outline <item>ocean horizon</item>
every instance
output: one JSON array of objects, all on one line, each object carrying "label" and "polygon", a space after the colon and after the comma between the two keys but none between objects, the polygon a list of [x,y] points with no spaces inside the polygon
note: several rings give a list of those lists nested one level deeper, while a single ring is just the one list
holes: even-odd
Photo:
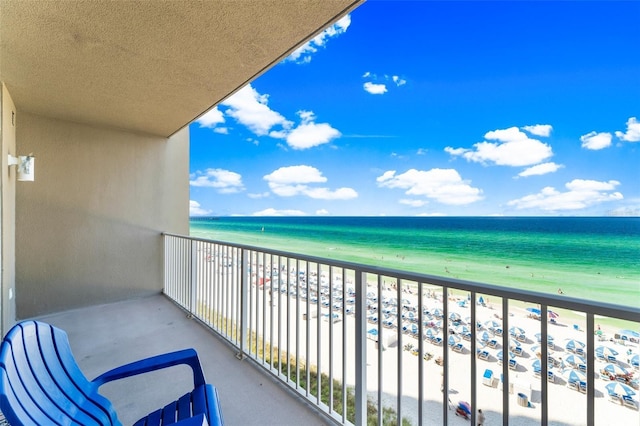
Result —
[{"label": "ocean horizon", "polygon": [[568,296],[628,306],[640,306],[640,218],[632,217],[405,217],[341,216],[257,217],[224,216],[220,217],[193,217],[190,221],[190,236],[247,245],[415,272],[555,294],[560,289]]}]

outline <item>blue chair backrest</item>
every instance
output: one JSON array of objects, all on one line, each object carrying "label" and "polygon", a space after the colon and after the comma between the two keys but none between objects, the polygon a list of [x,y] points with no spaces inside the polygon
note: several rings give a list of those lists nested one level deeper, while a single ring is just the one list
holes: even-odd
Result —
[{"label": "blue chair backrest", "polygon": [[0,408],[10,424],[39,425],[75,424],[90,425],[121,425],[111,403],[97,392],[97,386],[88,381],[79,368],[75,361],[65,332],[47,324],[34,321],[27,321],[14,326],[4,339],[0,348]]}]

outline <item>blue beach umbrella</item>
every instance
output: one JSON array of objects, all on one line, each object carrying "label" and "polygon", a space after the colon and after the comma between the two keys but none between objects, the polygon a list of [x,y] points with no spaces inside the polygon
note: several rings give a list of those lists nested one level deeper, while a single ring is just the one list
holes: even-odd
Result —
[{"label": "blue beach umbrella", "polygon": [[[496,357],[498,360],[502,360],[503,356],[503,351],[501,350],[497,352]],[[509,352],[509,357],[510,359],[514,359],[516,356],[513,352]]]},{"label": "blue beach umbrella", "polygon": [[635,339],[640,339],[640,332],[628,329],[623,329],[619,331],[619,333],[622,339],[628,340]]},{"label": "blue beach umbrella", "polygon": [[618,352],[606,346],[599,346],[595,351],[596,355],[600,357],[608,358],[609,356],[614,357],[618,355]]},{"label": "blue beach umbrella", "polygon": [[615,382],[607,385],[605,387],[607,390],[609,395],[627,396],[629,397],[635,395],[635,391],[630,387],[619,382]]},{"label": "blue beach umbrella", "polygon": [[[547,335],[547,341],[549,344],[553,344],[554,340],[554,337],[550,335]],[[540,333],[536,333],[535,336],[538,342],[541,342],[542,338],[542,334]]]},{"label": "blue beach umbrella", "polygon": [[450,320],[455,322],[456,321],[460,321],[461,317],[458,313],[454,312],[452,312],[451,314],[450,312],[449,318]]},{"label": "blue beach umbrella", "polygon": [[484,305],[486,302],[483,296],[480,296],[477,303],[480,305]]},{"label": "blue beach umbrella", "polygon": [[628,374],[627,370],[620,366],[616,364],[608,364],[602,369],[616,376],[621,375],[626,375]]},{"label": "blue beach umbrella", "polygon": [[514,326],[512,326],[509,330],[510,334],[515,335],[523,335],[526,333],[525,330],[520,327]]},{"label": "blue beach umbrella", "polygon": [[586,361],[584,357],[575,354],[571,354],[565,358],[565,362],[571,366],[586,365]]},{"label": "blue beach umbrella", "polygon": [[577,370],[569,369],[565,369],[562,373],[562,377],[569,383],[582,382],[586,382],[586,375],[582,372]]},{"label": "blue beach umbrella", "polygon": [[450,345],[454,345],[460,342],[460,337],[456,335],[450,335],[448,339],[449,346]]},{"label": "blue beach umbrella", "polygon": [[630,359],[630,365],[634,367],[636,367],[640,366],[640,354],[634,354]]},{"label": "blue beach umbrella", "polygon": [[494,320],[489,320],[485,322],[484,325],[487,329],[491,329],[500,328],[502,324]]},{"label": "blue beach umbrella", "polygon": [[487,342],[492,339],[490,338],[492,337],[487,331],[483,331],[478,337],[479,341],[483,342]]},{"label": "blue beach umbrella", "polygon": [[565,346],[566,349],[572,351],[576,349],[576,348],[580,348],[584,349],[586,345],[582,342],[574,339],[569,339],[571,340],[568,340]]},{"label": "blue beach umbrella", "polygon": [[527,311],[539,316],[541,315],[541,310],[535,307],[529,307],[525,309],[527,310]]},{"label": "blue beach umbrella", "polygon": [[[541,360],[537,359],[532,362],[532,367],[534,372],[540,372],[541,370]],[[550,370],[554,367],[550,364],[548,364],[548,370]]]}]

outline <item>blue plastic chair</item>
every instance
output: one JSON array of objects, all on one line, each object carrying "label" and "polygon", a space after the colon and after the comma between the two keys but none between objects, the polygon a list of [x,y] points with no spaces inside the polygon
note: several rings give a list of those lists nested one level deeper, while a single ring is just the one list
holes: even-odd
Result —
[{"label": "blue plastic chair", "polygon": [[90,381],[83,375],[72,354],[66,332],[43,322],[25,321],[14,326],[7,334],[0,347],[0,409],[12,426],[25,425],[50,425],[65,424],[100,425],[121,425],[111,402],[97,392],[103,383],[182,364],[190,366],[193,372],[194,389],[177,400],[139,420],[134,426],[175,425],[180,426],[222,425],[222,417],[216,389],[211,385],[206,383],[196,352],[190,349],[160,355],[134,362],[111,370]]}]

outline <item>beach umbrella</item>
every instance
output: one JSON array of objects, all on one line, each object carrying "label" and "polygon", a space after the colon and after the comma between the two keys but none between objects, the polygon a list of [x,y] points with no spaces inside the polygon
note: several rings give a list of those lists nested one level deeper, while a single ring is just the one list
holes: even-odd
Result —
[{"label": "beach umbrella", "polygon": [[627,370],[620,366],[616,364],[608,364],[602,369],[605,371],[617,376],[622,375],[626,375],[628,374]]},{"label": "beach umbrella", "polygon": [[619,382],[615,382],[607,385],[605,387],[610,395],[627,396],[629,397],[635,395],[635,391],[630,387],[626,385]]},{"label": "beach umbrella", "polygon": [[443,315],[441,309],[436,309],[433,311],[433,315],[438,318],[442,317]]},{"label": "beach umbrella", "polygon": [[493,329],[501,327],[501,323],[498,322],[494,320],[489,320],[484,323],[484,326],[489,329]]},{"label": "beach umbrella", "polygon": [[551,319],[555,319],[559,317],[559,313],[558,315],[556,312],[549,310],[548,313],[548,318]]},{"label": "beach umbrella", "polygon": [[526,333],[524,329],[520,327],[514,326],[512,326],[509,330],[510,334],[515,335],[523,335]]},{"label": "beach umbrella", "polygon": [[461,339],[460,338],[458,335],[450,335],[448,339],[448,340],[449,345],[454,345],[460,342]]},{"label": "beach umbrella", "polygon": [[435,337],[435,335],[434,331],[431,328],[427,329],[427,330],[425,334],[427,337],[431,338]]},{"label": "beach umbrella", "polygon": [[595,351],[596,355],[600,357],[608,358],[609,356],[614,357],[618,355],[618,352],[606,346],[599,346]]},{"label": "beach umbrella", "polygon": [[[503,356],[503,351],[501,350],[497,352],[496,357],[498,360],[502,360]],[[509,351],[509,357],[510,359],[514,359],[516,356],[514,353]]]},{"label": "beach umbrella", "polygon": [[478,340],[482,342],[486,342],[490,340],[492,336],[486,331],[484,331],[478,336]]},{"label": "beach umbrella", "polygon": [[640,354],[635,354],[630,358],[630,362],[631,366],[636,367],[640,366]]},{"label": "beach umbrella", "polygon": [[586,375],[582,372],[577,370],[569,369],[565,369],[562,373],[562,376],[567,382],[571,383],[580,382],[586,382]]},{"label": "beach umbrella", "polygon": [[458,313],[454,312],[452,312],[451,314],[450,312],[449,318],[450,320],[455,322],[456,321],[460,321],[461,317]]},{"label": "beach umbrella", "polygon": [[477,303],[480,305],[484,305],[486,302],[483,296],[480,296]]},{"label": "beach umbrella", "polygon": [[541,314],[541,310],[539,308],[535,307],[530,307],[526,308],[527,311],[532,313],[538,316],[542,315]]},{"label": "beach umbrella", "polygon": [[569,339],[564,347],[568,350],[573,351],[577,348],[582,348],[584,349],[586,345],[582,342],[574,339]]},{"label": "beach umbrella", "polygon": [[511,348],[516,347],[520,347],[521,345],[521,343],[514,339],[509,339],[509,347]]},{"label": "beach umbrella", "polygon": [[[534,372],[538,372],[541,371],[541,360],[539,359],[537,359],[532,362],[532,367]],[[553,367],[553,365],[552,364],[548,364],[548,370],[552,369]]]},{"label": "beach umbrella", "polygon": [[[549,344],[553,344],[554,340],[553,336],[549,335],[547,335],[547,341]],[[542,334],[540,333],[536,333],[535,336],[538,342],[541,342],[542,336]]]},{"label": "beach umbrella", "polygon": [[576,367],[574,366],[582,365],[586,365],[586,361],[584,357],[575,354],[571,354],[565,358],[565,362],[570,365]]},{"label": "beach umbrella", "polygon": [[454,328],[454,329],[457,334],[466,334],[470,332],[468,326],[464,325],[459,325]]},{"label": "beach umbrella", "polygon": [[624,339],[626,338],[627,340],[636,339],[640,339],[640,333],[636,331],[628,329],[623,329],[619,331],[620,336]]}]

